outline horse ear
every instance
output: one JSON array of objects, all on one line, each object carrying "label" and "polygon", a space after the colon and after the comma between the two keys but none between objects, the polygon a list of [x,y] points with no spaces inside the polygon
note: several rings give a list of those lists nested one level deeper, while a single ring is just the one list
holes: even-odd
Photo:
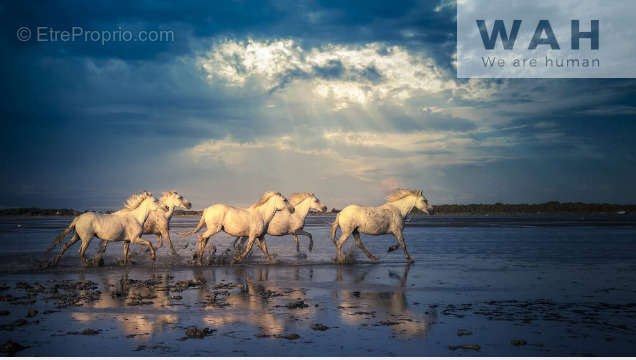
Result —
[{"label": "horse ear", "polygon": [[418,190],[417,192],[418,196],[422,196],[422,190]]}]

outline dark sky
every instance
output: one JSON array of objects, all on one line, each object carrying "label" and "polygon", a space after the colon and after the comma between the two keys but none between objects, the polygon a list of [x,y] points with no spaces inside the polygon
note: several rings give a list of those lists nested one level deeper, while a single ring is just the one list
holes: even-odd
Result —
[{"label": "dark sky", "polygon": [[[263,191],[313,191],[331,208],[353,203],[378,204],[394,186],[421,188],[433,203],[574,201],[636,203],[636,80],[578,79],[457,80],[453,63],[456,45],[455,4],[435,1],[179,1],[13,1],[0,4],[2,97],[0,103],[2,123],[0,207],[70,207],[80,209],[116,208],[131,192],[178,190],[198,209],[220,201],[243,206],[255,201]],[[37,26],[49,31],[127,31],[135,38],[143,31],[172,35],[162,41],[96,41],[79,37],[70,41],[37,41]],[[33,37],[24,42],[17,39],[17,30],[26,25]]]}]

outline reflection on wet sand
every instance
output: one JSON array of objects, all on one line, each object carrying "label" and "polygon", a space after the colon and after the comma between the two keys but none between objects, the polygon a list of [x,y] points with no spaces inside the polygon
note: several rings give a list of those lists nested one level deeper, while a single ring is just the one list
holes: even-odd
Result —
[{"label": "reflection on wet sand", "polygon": [[[124,334],[128,337],[133,337],[138,340],[143,341],[147,340],[156,332],[163,330],[170,324],[176,324],[180,318],[176,313],[162,314],[157,311],[170,304],[168,280],[171,275],[167,274],[162,275],[152,274],[150,278],[144,281],[129,279],[128,271],[124,271],[118,280],[114,274],[100,273],[102,296],[96,301],[90,303],[70,314],[73,320],[88,323],[107,317],[115,320],[119,323]],[[150,306],[152,310],[144,307],[144,311],[110,315],[108,311],[104,312],[99,310],[118,310],[125,307],[129,310],[138,305]],[[88,308],[91,311],[83,311]]]},{"label": "reflection on wet sand", "polygon": [[[405,286],[410,268],[410,264],[405,267],[401,276],[389,270],[389,277],[398,279],[398,284],[389,291],[363,291],[351,290],[349,286],[346,290],[336,290],[331,294],[339,303],[338,309],[340,309],[339,315],[343,323],[352,325],[369,326],[390,326],[395,333],[408,338],[425,336],[428,329],[437,319],[437,312],[418,312],[409,309],[409,305],[405,290]],[[370,270],[355,274],[354,285],[363,283]],[[337,282],[343,282],[343,267],[338,265],[337,274]],[[367,309],[375,309],[370,311]]]},{"label": "reflection on wet sand", "polygon": [[[156,333],[173,329],[186,318],[193,322],[197,317],[196,313],[200,311],[200,323],[216,329],[232,329],[235,325],[246,324],[260,330],[259,337],[275,337],[286,334],[295,329],[310,329],[314,324],[329,321],[324,318],[330,311],[321,312],[315,294],[310,294],[308,289],[298,285],[313,281],[314,269],[289,268],[282,273],[277,270],[272,275],[268,266],[252,268],[240,267],[222,270],[211,268],[206,269],[198,268],[192,270],[192,280],[175,280],[169,272],[152,274],[144,280],[132,279],[127,271],[112,273],[103,272],[99,274],[102,292],[100,298],[71,312],[72,319],[88,324],[95,321],[115,319],[126,337],[145,342]],[[401,337],[423,337],[436,318],[436,314],[416,311],[409,307],[405,286],[409,270],[407,265],[401,275],[389,270],[389,278],[395,278],[395,284],[388,287],[366,284],[365,277],[376,268],[362,269],[344,266],[327,270],[337,285],[326,300],[336,309],[338,318],[343,324],[357,327],[386,326]]]},{"label": "reflection on wet sand", "polygon": [[[270,271],[266,268],[257,269],[254,275],[250,275],[250,272],[241,268],[237,270],[236,277],[243,279],[241,291],[230,295],[226,300],[228,305],[232,307],[232,311],[217,312],[213,314],[204,316],[203,320],[207,324],[214,327],[224,327],[239,323],[249,324],[259,329],[262,335],[274,336],[283,334],[291,328],[299,327],[298,321],[304,322],[313,318],[315,313],[315,307],[305,304],[306,296],[303,289],[296,289],[287,287],[267,286]],[[286,306],[292,303],[302,304],[293,308],[293,310]],[[296,271],[294,278],[298,279],[298,271]],[[205,308],[210,311],[210,306]]]}]

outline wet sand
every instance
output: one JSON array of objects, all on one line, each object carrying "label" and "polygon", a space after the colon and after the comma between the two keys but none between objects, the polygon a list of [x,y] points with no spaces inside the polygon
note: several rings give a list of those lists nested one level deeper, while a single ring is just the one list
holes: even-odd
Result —
[{"label": "wet sand", "polygon": [[[462,228],[411,226],[406,229],[407,245],[417,263],[407,266],[401,253],[386,254],[386,248],[394,242],[388,237],[362,237],[365,244],[381,261],[371,265],[360,251],[347,244],[355,263],[348,265],[332,264],[333,250],[325,221],[319,220],[305,229],[314,234],[315,250],[307,253],[305,239],[301,239],[302,254],[296,255],[292,238],[268,238],[268,244],[280,262],[268,266],[257,248],[245,264],[225,265],[225,252],[233,239],[221,234],[216,242],[217,253],[207,261],[216,265],[190,266],[188,259],[195,244],[194,237],[183,239],[175,235],[199,219],[181,219],[173,227],[173,240],[182,257],[174,258],[164,246],[159,252],[159,260],[153,265],[142,247],[133,247],[132,266],[116,265],[121,256],[121,244],[110,245],[103,267],[80,267],[76,247],[70,249],[60,266],[37,269],[38,262],[26,259],[42,259],[41,250],[61,228],[63,221],[25,223],[19,230],[12,230],[15,223],[3,222],[2,241],[23,238],[33,242],[33,250],[12,251],[9,245],[3,250],[0,278],[0,344],[4,353],[20,355],[83,356],[529,356],[634,355],[636,323],[636,267],[631,260],[634,254],[633,226],[615,227],[531,228],[505,226],[495,229],[471,226]],[[539,238],[543,241],[529,245],[527,238]],[[598,245],[597,237],[607,241]]]}]

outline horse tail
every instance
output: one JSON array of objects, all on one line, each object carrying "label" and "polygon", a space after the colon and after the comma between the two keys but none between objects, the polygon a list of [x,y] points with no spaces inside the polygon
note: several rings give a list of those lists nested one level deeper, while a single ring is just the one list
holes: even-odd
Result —
[{"label": "horse tail", "polygon": [[185,236],[191,235],[197,232],[202,228],[205,223],[205,214],[207,209],[204,209],[200,220],[196,228],[191,231],[187,232],[178,233],[178,235]]},{"label": "horse tail", "polygon": [[68,234],[75,230],[75,226],[78,221],[80,216],[76,216],[71,223],[61,234],[57,236],[48,248],[46,252],[50,252],[53,248],[57,247],[64,239]]},{"label": "horse tail", "polygon": [[335,246],[336,244],[336,242],[335,237],[337,229],[339,225],[339,214],[336,214],[335,220],[334,221],[332,225],[331,234],[331,239],[333,242]]}]

